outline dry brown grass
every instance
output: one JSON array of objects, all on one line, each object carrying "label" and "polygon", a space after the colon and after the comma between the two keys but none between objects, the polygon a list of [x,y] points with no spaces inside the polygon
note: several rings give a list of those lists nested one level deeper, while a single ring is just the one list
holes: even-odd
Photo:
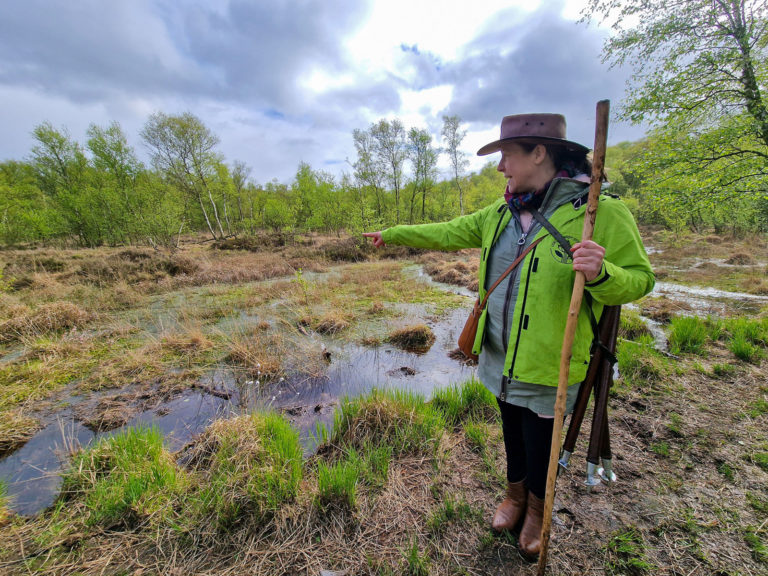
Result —
[{"label": "dry brown grass", "polygon": [[283,336],[277,332],[269,332],[259,331],[236,334],[227,339],[228,359],[236,368],[244,372],[246,376],[257,379],[268,380],[284,375],[284,360],[286,356],[285,350],[286,342]]},{"label": "dry brown grass", "polygon": [[442,253],[433,252],[425,254],[419,257],[419,261],[424,266],[424,270],[436,281],[465,287],[470,290],[477,291],[477,271],[479,264],[479,258],[476,251],[462,251],[451,253]]},{"label": "dry brown grass", "polygon": [[7,342],[31,336],[36,336],[84,326],[94,318],[91,314],[72,302],[62,301],[48,304],[44,304],[33,310],[26,311],[24,306],[12,311],[14,315],[0,324],[0,342]]},{"label": "dry brown grass", "polygon": [[41,427],[40,423],[36,418],[29,416],[23,408],[18,408],[1,413],[0,420],[0,456],[13,451],[27,442]]},{"label": "dry brown grass", "polygon": [[387,338],[387,341],[405,350],[420,353],[426,352],[431,347],[435,340],[434,334],[429,326],[422,324],[417,325],[408,326],[392,331]]},{"label": "dry brown grass", "polygon": [[654,320],[666,323],[673,317],[682,313],[691,311],[692,307],[688,304],[682,301],[673,300],[663,297],[647,298],[642,301],[641,305],[642,314]]}]

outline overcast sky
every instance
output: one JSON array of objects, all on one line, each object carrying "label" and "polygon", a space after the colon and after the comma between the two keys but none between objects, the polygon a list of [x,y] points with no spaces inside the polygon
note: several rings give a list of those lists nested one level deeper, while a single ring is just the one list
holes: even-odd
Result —
[{"label": "overcast sky", "polygon": [[[560,112],[567,116],[569,138],[593,146],[595,102],[610,97],[614,110],[623,96],[626,71],[609,69],[599,61],[604,30],[577,23],[581,1],[408,0],[0,0],[0,160],[26,160],[34,143],[30,132],[46,120],[84,144],[89,123],[104,126],[117,120],[142,159],[148,155],[138,133],[152,112],[171,114],[194,113],[221,139],[219,150],[228,162],[242,160],[252,167],[255,182],[291,181],[300,160],[338,176],[355,158],[351,132],[383,118],[400,117],[407,127],[428,127],[439,146],[442,115],[460,115],[468,132],[464,145],[476,170],[490,159],[476,157],[477,148],[497,138],[502,115],[526,112]],[[613,122],[608,143],[641,138],[643,129]]]}]

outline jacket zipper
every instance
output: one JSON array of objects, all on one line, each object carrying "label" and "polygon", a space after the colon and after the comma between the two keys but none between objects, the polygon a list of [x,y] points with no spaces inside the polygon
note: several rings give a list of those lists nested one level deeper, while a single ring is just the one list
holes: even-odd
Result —
[{"label": "jacket zipper", "polygon": [[[509,334],[508,317],[509,307],[514,281],[518,273],[519,266],[509,274],[508,282],[503,310],[503,322],[502,341],[505,354],[506,354],[508,347]],[[515,255],[515,259],[519,257],[523,250],[530,230],[527,232],[523,232],[517,242],[517,250]]]},{"label": "jacket zipper", "polygon": [[527,294],[530,281],[531,269],[536,259],[535,253],[536,249],[535,247],[530,256],[528,273],[524,290],[518,327],[515,345],[515,350],[507,377],[511,379],[513,376],[514,365],[515,365],[522,330],[527,327],[527,323],[525,323],[526,314]]}]

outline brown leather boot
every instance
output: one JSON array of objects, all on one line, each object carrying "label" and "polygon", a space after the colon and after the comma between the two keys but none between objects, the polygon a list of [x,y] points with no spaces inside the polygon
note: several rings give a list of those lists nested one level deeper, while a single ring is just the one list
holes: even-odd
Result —
[{"label": "brown leather boot", "polygon": [[528,492],[523,481],[513,483],[508,482],[505,497],[497,509],[492,520],[492,527],[495,531],[500,532],[504,530],[513,530],[517,525],[525,510]]},{"label": "brown leather boot", "polygon": [[541,533],[543,521],[544,504],[544,500],[537,498],[534,494],[529,492],[527,497],[528,503],[525,518],[518,542],[518,547],[521,554],[527,561],[535,561],[539,556],[541,545]]}]

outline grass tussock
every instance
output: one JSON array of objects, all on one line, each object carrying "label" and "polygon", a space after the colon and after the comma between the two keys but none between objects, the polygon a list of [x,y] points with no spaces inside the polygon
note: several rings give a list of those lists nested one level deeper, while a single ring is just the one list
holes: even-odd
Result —
[{"label": "grass tussock", "polygon": [[40,423],[37,419],[25,414],[24,409],[15,409],[4,412],[0,416],[0,456],[13,451],[24,444],[41,428]]},{"label": "grass tussock", "polygon": [[61,301],[41,305],[37,309],[27,311],[23,308],[17,309],[14,314],[0,324],[0,342],[8,342],[32,336],[38,336],[84,326],[93,319],[93,315],[72,302]]},{"label": "grass tussock", "polygon": [[234,365],[236,369],[242,370],[248,377],[267,380],[281,376],[284,372],[283,360],[285,356],[285,340],[279,333],[272,333],[258,330],[242,334],[236,334],[229,339],[227,345],[228,351],[228,361]]},{"label": "grass tussock", "polygon": [[361,452],[370,446],[390,446],[394,455],[413,454],[435,454],[444,423],[443,415],[436,410],[419,395],[410,392],[398,390],[384,391],[374,390],[369,396],[345,400],[335,414],[333,431],[328,441],[334,445],[353,448]]},{"label": "grass tussock", "polygon": [[674,316],[670,322],[670,328],[668,336],[670,351],[674,354],[686,353],[701,354],[704,352],[704,346],[707,341],[709,332],[703,320],[694,316]]},{"label": "grass tussock", "polygon": [[162,435],[155,429],[135,428],[102,440],[96,446],[76,454],[69,469],[64,478],[61,497],[78,506],[87,526],[99,526],[106,529],[138,527],[154,516],[169,514],[173,496],[183,491],[186,481],[185,475],[177,469],[170,454],[164,449]]},{"label": "grass tussock", "polygon": [[498,420],[499,416],[498,404],[494,396],[482,383],[473,379],[460,386],[452,386],[436,390],[432,397],[431,406],[442,414],[447,425],[456,427],[467,421],[494,422]]},{"label": "grass tussock", "polygon": [[427,352],[434,342],[435,338],[434,334],[429,326],[422,324],[418,325],[408,326],[395,330],[389,334],[387,341],[396,346],[404,350],[419,353]]},{"label": "grass tussock", "polygon": [[619,337],[629,340],[636,340],[642,336],[650,336],[651,332],[647,325],[643,320],[638,311],[625,308],[621,310],[619,329],[618,333]]},{"label": "grass tussock", "polygon": [[260,523],[266,521],[282,506],[295,498],[303,472],[302,463],[303,455],[297,433],[282,416],[272,413],[262,413],[214,422],[185,456],[189,468],[200,476],[199,489],[190,500],[194,522],[209,522],[219,530],[228,530],[245,521]]},{"label": "grass tussock", "polygon": [[629,387],[636,387],[645,388],[661,381],[667,371],[665,359],[655,351],[653,337],[645,336],[635,341],[622,340],[618,342],[617,349],[618,366],[622,384]]}]

